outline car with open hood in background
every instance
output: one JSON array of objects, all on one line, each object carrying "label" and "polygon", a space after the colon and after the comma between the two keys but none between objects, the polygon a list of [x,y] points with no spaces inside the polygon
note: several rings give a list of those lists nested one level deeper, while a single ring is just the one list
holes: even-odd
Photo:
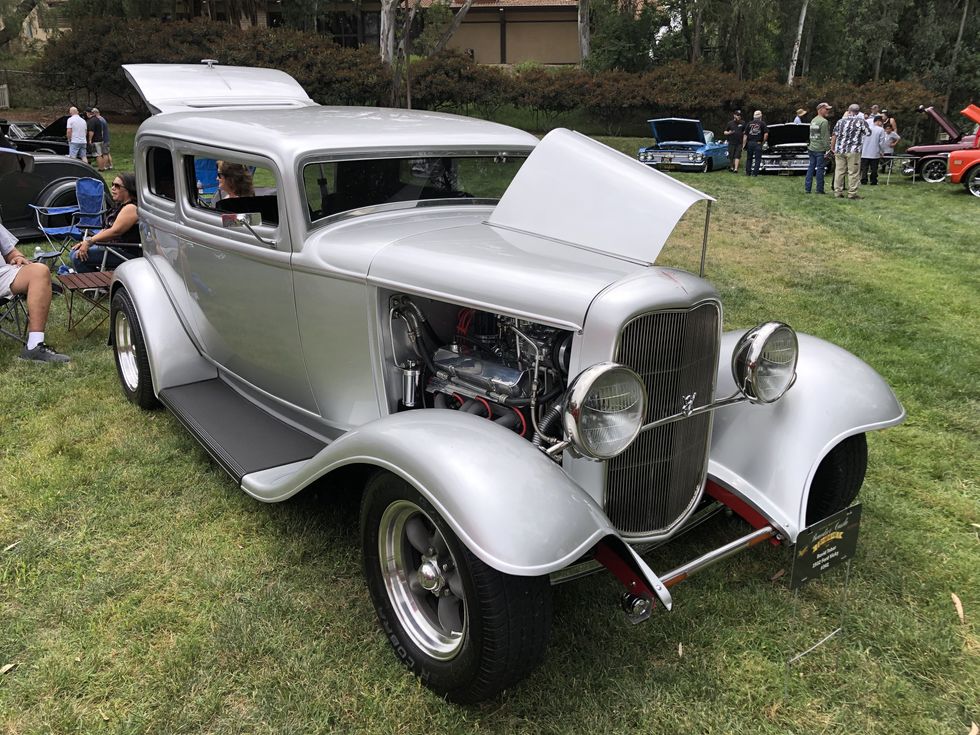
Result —
[{"label": "car with open hood in background", "polygon": [[47,126],[35,121],[9,121],[0,119],[0,133],[4,133],[17,150],[28,152],[60,154],[67,155],[69,151],[69,146],[66,136],[67,122],[68,116],[63,116]]},{"label": "car with open hood in background", "polygon": [[655,142],[653,146],[639,148],[638,159],[643,164],[664,170],[674,170],[703,172],[726,169],[729,165],[728,151],[726,142],[715,142],[713,132],[704,131],[700,120],[677,118],[648,119]]},{"label": "car with open hood in background", "polygon": [[[315,484],[329,492],[344,477],[362,491],[360,531],[364,578],[382,629],[396,656],[431,689],[457,703],[485,700],[526,677],[544,657],[551,625],[551,586],[606,568],[623,584],[620,604],[633,623],[672,607],[671,587],[711,564],[764,541],[792,544],[813,523],[849,506],[864,482],[868,432],[901,423],[905,412],[882,377],[850,352],[775,320],[726,333],[720,294],[702,275],[712,197],[578,133],[558,128],[542,138],[497,123],[427,111],[319,106],[284,72],[210,65],[128,65],[123,68],[154,114],[139,127],[134,146],[144,256],[118,266],[111,287],[110,337],[123,394],[142,408],[167,407],[244,492],[263,502],[280,502]],[[654,571],[640,553],[675,538],[726,506],[747,520],[743,536],[711,542],[711,550],[673,570]],[[655,264],[680,218],[695,204],[706,209],[701,275]],[[250,173],[256,193],[217,201],[199,192],[197,170],[217,159]]]},{"label": "car with open hood in background", "polygon": [[902,173],[908,176],[915,175],[929,183],[939,183],[944,181],[947,173],[949,154],[955,151],[971,149],[975,144],[979,127],[975,120],[971,120],[972,132],[965,132],[936,108],[920,106],[918,111],[932,119],[946,137],[944,142],[911,146],[904,152],[907,157],[903,162]]},{"label": "car with open hood in background", "polygon": [[[767,125],[768,138],[766,146],[761,158],[760,171],[764,173],[789,174],[805,174],[809,164],[808,150],[810,130],[809,123],[784,123]],[[827,156],[825,160],[826,170],[832,169],[833,156]]]},{"label": "car with open hood in background", "polygon": [[[951,183],[963,185],[969,193],[976,197],[980,198],[980,136],[975,135],[972,148],[966,149],[957,149],[949,153],[947,176]],[[972,103],[960,112],[972,121],[980,125],[980,108]]]}]

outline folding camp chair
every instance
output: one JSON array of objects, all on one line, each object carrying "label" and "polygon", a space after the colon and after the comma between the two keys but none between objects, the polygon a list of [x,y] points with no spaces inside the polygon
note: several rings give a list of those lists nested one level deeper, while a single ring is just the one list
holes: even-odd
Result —
[{"label": "folding camp chair", "polygon": [[23,295],[16,294],[6,298],[0,298],[0,333],[25,344],[28,324],[26,307]]},{"label": "folding camp chair", "polygon": [[[106,212],[104,195],[105,185],[102,179],[90,178],[81,178],[76,181],[76,204],[60,207],[42,207],[35,205],[28,205],[34,210],[39,228],[51,246],[51,250],[40,257],[45,260],[59,258],[67,265],[67,254],[72,244],[100,231],[103,227],[103,218]],[[69,217],[69,224],[65,226],[45,226],[51,217]]]}]

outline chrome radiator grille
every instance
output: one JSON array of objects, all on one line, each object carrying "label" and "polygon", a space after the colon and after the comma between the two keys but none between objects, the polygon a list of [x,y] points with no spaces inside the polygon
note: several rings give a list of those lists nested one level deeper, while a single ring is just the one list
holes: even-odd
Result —
[{"label": "chrome radiator grille", "polygon": [[[664,531],[680,518],[690,506],[705,477],[711,414],[706,413],[641,433],[629,450],[607,462],[605,510],[616,527],[626,536],[645,536]],[[623,329],[615,360],[635,370],[644,381],[648,394],[646,423],[682,410],[686,396],[694,395],[693,407],[702,406],[711,401],[719,349],[719,313],[716,303],[706,303],[692,309],[649,313],[633,319]]]}]

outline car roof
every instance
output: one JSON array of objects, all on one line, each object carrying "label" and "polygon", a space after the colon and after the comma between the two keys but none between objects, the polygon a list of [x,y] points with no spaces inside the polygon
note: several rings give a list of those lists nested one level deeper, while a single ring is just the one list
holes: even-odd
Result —
[{"label": "car roof", "polygon": [[538,141],[534,136],[511,127],[486,121],[443,113],[382,108],[312,106],[290,109],[244,109],[174,112],[153,116],[140,125],[139,136],[151,134],[225,148],[264,153],[284,161],[295,159],[309,152],[332,152],[357,154],[412,152],[418,154],[433,151],[529,151]]}]

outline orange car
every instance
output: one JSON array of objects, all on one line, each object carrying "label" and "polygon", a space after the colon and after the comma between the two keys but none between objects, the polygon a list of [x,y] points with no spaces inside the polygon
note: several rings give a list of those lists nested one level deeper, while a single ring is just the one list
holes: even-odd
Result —
[{"label": "orange car", "polygon": [[[980,197],[980,136],[978,136],[973,148],[953,151],[949,155],[948,171],[947,175],[953,184],[962,183],[970,194],[976,197]],[[972,104],[961,111],[963,115],[980,124],[980,108],[976,105]]]}]

